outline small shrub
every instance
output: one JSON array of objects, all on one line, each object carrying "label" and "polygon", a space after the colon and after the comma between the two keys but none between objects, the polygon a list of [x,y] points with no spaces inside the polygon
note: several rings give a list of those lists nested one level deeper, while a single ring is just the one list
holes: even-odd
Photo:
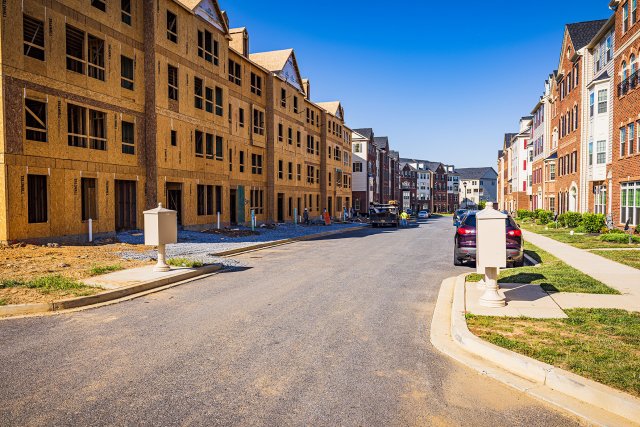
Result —
[{"label": "small shrub", "polygon": [[576,228],[581,224],[582,220],[582,214],[575,212],[566,212],[559,215],[558,218],[558,223],[563,227],[572,228]]},{"label": "small shrub", "polygon": [[578,225],[580,226],[576,227],[574,231],[577,233],[587,233],[586,228],[585,229],[584,225]]},{"label": "small shrub", "polygon": [[203,263],[200,261],[196,261],[190,260],[186,258],[172,258],[168,260],[167,259],[167,264],[172,265],[170,266],[185,267],[193,268],[198,267],[202,267]]},{"label": "small shrub", "polygon": [[121,270],[123,269],[122,265],[118,264],[114,265],[100,266],[93,266],[90,270],[90,274],[93,276],[101,275],[107,273]]},{"label": "small shrub", "polygon": [[630,241],[633,243],[640,243],[640,237],[634,236],[630,236],[626,234],[622,233],[608,233],[600,236],[600,240],[605,242],[620,243],[627,243]]},{"label": "small shrub", "polygon": [[522,220],[533,217],[534,213],[528,210],[524,209],[520,209],[516,211],[516,215],[518,219]]},{"label": "small shrub", "polygon": [[8,304],[7,300],[5,299],[0,299],[0,306],[3,306]]},{"label": "small shrub", "polygon": [[545,225],[552,221],[554,216],[552,211],[545,210],[539,210],[539,211],[537,215],[537,220],[538,224],[543,225]]},{"label": "small shrub", "polygon": [[582,225],[587,233],[598,233],[605,225],[605,216],[602,214],[584,213],[582,219]]},{"label": "small shrub", "polygon": [[607,229],[605,234],[625,234],[623,230],[616,228],[612,228],[614,229]]}]

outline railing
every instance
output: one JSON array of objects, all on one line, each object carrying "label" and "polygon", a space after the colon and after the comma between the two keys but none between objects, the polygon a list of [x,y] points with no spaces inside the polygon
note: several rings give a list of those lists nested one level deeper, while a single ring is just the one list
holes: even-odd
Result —
[{"label": "railing", "polygon": [[640,86],[640,74],[637,70],[629,77],[623,81],[618,85],[618,96],[620,97],[626,95],[629,91],[634,89]]}]

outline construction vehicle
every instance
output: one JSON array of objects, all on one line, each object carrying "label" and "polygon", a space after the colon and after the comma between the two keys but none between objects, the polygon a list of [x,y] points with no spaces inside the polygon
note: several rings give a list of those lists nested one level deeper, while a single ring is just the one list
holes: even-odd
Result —
[{"label": "construction vehicle", "polygon": [[399,209],[397,201],[392,200],[385,204],[371,203],[369,210],[369,220],[372,227],[379,227],[390,226],[399,227],[400,221]]}]

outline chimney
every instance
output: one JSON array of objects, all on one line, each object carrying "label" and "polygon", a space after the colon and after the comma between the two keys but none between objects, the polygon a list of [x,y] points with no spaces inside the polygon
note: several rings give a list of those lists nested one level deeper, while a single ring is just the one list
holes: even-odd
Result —
[{"label": "chimney", "polygon": [[231,41],[230,42],[230,47],[238,52],[245,57],[249,57],[249,36],[247,30],[244,28],[239,28],[235,29],[231,29],[230,32]]},{"label": "chimney", "polygon": [[305,93],[307,99],[309,100],[311,99],[310,92],[310,83],[308,79],[303,79],[302,81],[303,85],[303,89]]}]

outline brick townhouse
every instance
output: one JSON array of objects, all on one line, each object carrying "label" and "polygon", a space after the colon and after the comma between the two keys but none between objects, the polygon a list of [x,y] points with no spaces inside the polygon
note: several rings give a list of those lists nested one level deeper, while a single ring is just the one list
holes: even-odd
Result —
[{"label": "brick townhouse", "polygon": [[[186,227],[203,227],[214,223],[218,211],[224,224],[246,222],[253,208],[259,221],[292,220],[294,210],[307,208],[317,215],[331,202],[334,215],[351,202],[350,130],[344,123],[342,107],[335,103],[319,105],[311,101],[309,81],[302,80],[293,50],[270,52],[255,56],[249,54],[249,34],[245,28],[229,29],[228,20],[215,0],[134,0],[125,2],[54,0],[28,0],[3,3],[1,54],[3,98],[0,146],[0,241],[57,236],[83,236],[87,231],[87,219],[92,218],[94,234],[142,227],[142,211],[159,203],[178,211],[179,222]],[[327,168],[340,169],[340,187],[329,187]],[[328,140],[334,155],[329,162]],[[340,149],[341,159],[336,161],[336,146]]]},{"label": "brick townhouse", "polygon": [[616,92],[613,98],[613,129],[612,162],[609,173],[611,192],[612,219],[615,225],[623,225],[628,221],[631,226],[638,226],[640,222],[640,134],[640,79],[638,74],[640,50],[640,19],[637,1],[633,0],[611,1],[610,5],[615,11],[615,36],[614,77]]}]

